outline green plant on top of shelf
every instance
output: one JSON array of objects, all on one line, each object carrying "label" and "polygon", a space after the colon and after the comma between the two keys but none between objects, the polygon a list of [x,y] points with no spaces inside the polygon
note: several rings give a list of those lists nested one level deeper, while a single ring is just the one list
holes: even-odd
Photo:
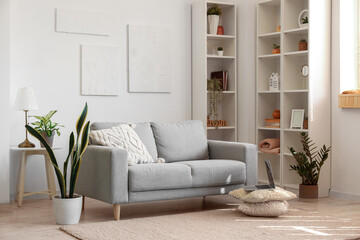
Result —
[{"label": "green plant on top of shelf", "polygon": [[316,151],[316,147],[314,142],[310,138],[306,132],[302,132],[300,135],[300,140],[302,144],[304,152],[298,152],[291,146],[289,149],[295,159],[297,163],[296,165],[290,165],[291,170],[296,171],[302,179],[302,185],[317,185],[320,175],[320,171],[323,165],[328,158],[331,147],[326,147],[325,145],[318,151]]},{"label": "green plant on top of shelf", "polygon": [[280,45],[278,45],[274,43],[273,45],[273,49],[280,49]]},{"label": "green plant on top of shelf", "polygon": [[207,15],[219,15],[219,17],[222,13],[222,10],[220,9],[218,5],[213,5],[209,7],[207,11]]},{"label": "green plant on top of shelf", "polygon": [[222,47],[218,47],[217,50],[219,51],[223,51],[223,48]]},{"label": "green plant on top of shelf", "polygon": [[[207,87],[209,95],[209,105],[208,114],[209,118],[213,117],[213,119],[216,123],[218,119],[218,104],[223,97],[223,90],[221,86],[220,79],[208,79],[207,82]],[[215,128],[218,128],[218,124],[215,124]]]},{"label": "green plant on top of shelf", "polygon": [[302,20],[302,24],[307,24],[308,22],[308,17],[303,18],[300,20]]}]

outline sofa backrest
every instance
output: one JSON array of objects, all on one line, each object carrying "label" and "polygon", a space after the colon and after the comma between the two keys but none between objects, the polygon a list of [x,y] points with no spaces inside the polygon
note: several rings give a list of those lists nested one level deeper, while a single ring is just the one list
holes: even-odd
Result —
[{"label": "sofa backrest", "polygon": [[154,135],[158,153],[158,156],[165,159],[166,162],[171,162],[191,160],[195,160],[208,159],[208,147],[207,140],[202,122],[197,120],[188,120],[190,121],[174,122],[152,122],[151,125]]},{"label": "sofa backrest", "polygon": [[[152,129],[149,122],[144,122],[142,123],[135,123],[136,127],[135,126],[134,130],[137,134],[146,147],[149,153],[154,160],[158,159],[158,154]],[[91,124],[90,129],[91,130],[98,130],[105,129],[117,126],[124,123],[125,122],[95,122]]]}]

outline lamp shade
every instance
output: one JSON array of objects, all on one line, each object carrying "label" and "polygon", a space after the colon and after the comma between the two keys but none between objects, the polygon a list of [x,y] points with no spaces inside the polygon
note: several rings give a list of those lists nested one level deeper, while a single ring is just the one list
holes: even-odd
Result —
[{"label": "lamp shade", "polygon": [[37,102],[34,91],[32,88],[28,87],[23,87],[25,88],[20,88],[18,89],[15,101],[14,108],[16,110],[37,110],[38,108]]}]

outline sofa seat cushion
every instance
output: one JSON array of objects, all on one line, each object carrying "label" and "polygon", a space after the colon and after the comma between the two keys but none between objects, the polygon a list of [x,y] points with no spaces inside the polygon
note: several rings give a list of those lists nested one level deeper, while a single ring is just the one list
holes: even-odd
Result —
[{"label": "sofa seat cushion", "polygon": [[245,183],[246,179],[246,166],[243,162],[234,160],[225,160],[218,159],[214,160],[207,160],[189,161],[185,161],[177,162],[177,164],[182,164],[190,167],[192,175],[192,187],[199,187],[222,186],[227,185],[240,184]]},{"label": "sofa seat cushion", "polygon": [[151,125],[154,135],[156,142],[157,149],[159,157],[164,158],[166,162],[172,162],[190,160],[208,159],[208,145],[206,136],[202,122],[197,120],[188,120],[190,121],[174,122],[152,122]]},{"label": "sofa seat cushion", "polygon": [[162,190],[173,189],[190,188],[192,185],[191,169],[189,166],[182,164],[170,164],[164,163],[162,164],[143,164],[139,165],[129,166],[128,170],[129,186],[129,191],[134,192],[143,191]]}]

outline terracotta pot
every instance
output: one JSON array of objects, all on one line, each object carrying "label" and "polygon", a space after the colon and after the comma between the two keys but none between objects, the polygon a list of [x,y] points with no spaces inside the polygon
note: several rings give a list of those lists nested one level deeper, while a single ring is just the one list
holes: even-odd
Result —
[{"label": "terracotta pot", "polygon": [[274,49],[272,50],[272,54],[280,54],[280,48],[276,49]]},{"label": "terracotta pot", "polygon": [[[42,136],[46,141],[51,148],[53,146],[53,142],[55,133],[55,131],[53,131],[51,136],[50,137],[45,133],[47,132],[42,132],[40,133]],[[44,148],[44,145],[40,142],[41,147]]]},{"label": "terracotta pot", "polygon": [[301,51],[306,51],[307,49],[307,42],[299,42],[298,45],[298,50]]},{"label": "terracotta pot", "polygon": [[318,197],[318,185],[306,185],[300,184],[299,187],[299,198],[310,199],[317,199]]},{"label": "terracotta pot", "polygon": [[217,35],[224,35],[224,30],[223,26],[218,26],[217,33]]},{"label": "terracotta pot", "polygon": [[280,119],[280,110],[274,110],[272,114],[273,118],[276,119]]},{"label": "terracotta pot", "polygon": [[304,120],[303,127],[304,129],[308,129],[308,120]]}]

